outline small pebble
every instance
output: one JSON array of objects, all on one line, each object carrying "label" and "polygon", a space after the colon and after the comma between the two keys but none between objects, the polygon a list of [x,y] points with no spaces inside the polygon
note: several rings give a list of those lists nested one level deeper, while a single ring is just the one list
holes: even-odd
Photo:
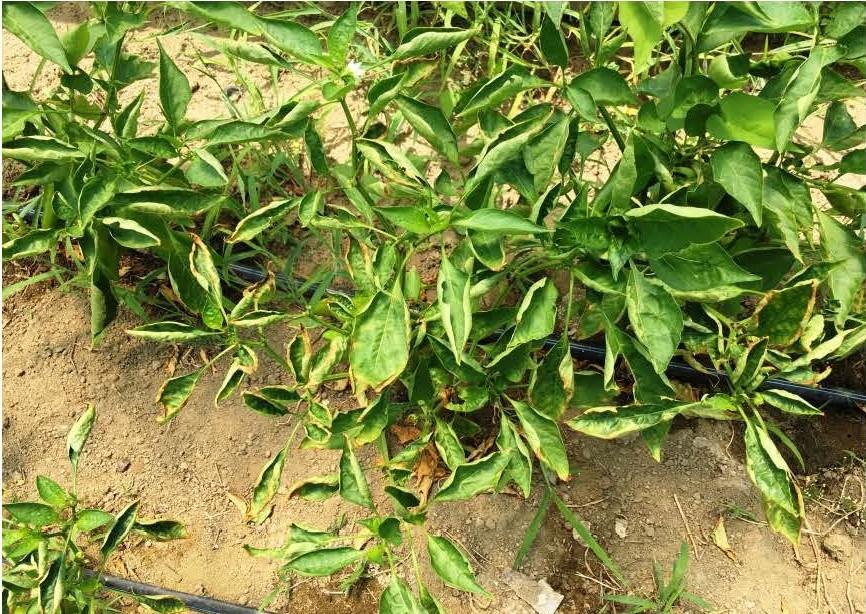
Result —
[{"label": "small pebble", "polygon": [[131,466],[131,462],[127,459],[122,459],[117,463],[116,468],[117,473],[123,473],[127,471]]}]

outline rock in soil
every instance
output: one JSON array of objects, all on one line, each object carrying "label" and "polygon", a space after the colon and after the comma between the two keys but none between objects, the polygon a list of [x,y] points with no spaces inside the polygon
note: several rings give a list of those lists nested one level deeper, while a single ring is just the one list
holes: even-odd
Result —
[{"label": "rock in soil", "polygon": [[563,595],[555,591],[544,579],[537,581],[524,574],[507,569],[502,576],[502,580],[523,600],[527,603],[539,614],[554,614],[564,599]]},{"label": "rock in soil", "polygon": [[849,536],[833,533],[824,538],[822,545],[823,550],[835,560],[841,562],[845,561],[850,557],[851,551],[851,545]]}]

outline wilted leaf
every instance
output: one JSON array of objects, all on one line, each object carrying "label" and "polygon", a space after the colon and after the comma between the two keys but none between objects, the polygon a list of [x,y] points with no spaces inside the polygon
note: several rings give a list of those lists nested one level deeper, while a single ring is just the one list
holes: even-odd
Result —
[{"label": "wilted leaf", "polygon": [[249,508],[245,516],[246,520],[261,524],[269,515],[272,508],[270,504],[279,489],[288,448],[284,447],[265,465],[260,474],[253,490]]},{"label": "wilted leaf", "polygon": [[473,36],[477,32],[473,30],[466,30],[455,28],[429,28],[419,27],[408,31],[390,59],[396,61],[426,55],[454,46]]},{"label": "wilted leaf", "polygon": [[139,501],[134,501],[121,511],[112,525],[105,538],[101,547],[101,555],[103,561],[107,560],[110,555],[117,549],[126,538],[134,526],[139,505]]},{"label": "wilted leaf", "polygon": [[535,454],[540,460],[556,473],[561,480],[568,480],[570,476],[570,470],[566,451],[558,425],[555,421],[538,413],[524,402],[511,400],[511,403],[518,417],[524,436]]},{"label": "wilted leaf", "polygon": [[378,391],[398,377],[407,366],[409,355],[409,313],[399,285],[395,285],[390,291],[381,290],[377,293],[364,311],[356,320],[350,340],[349,351],[350,372],[357,395],[361,395],[367,387],[371,387]]},{"label": "wilted leaf", "polygon": [[689,404],[668,402],[661,404],[648,404],[617,407],[613,406],[593,408],[566,422],[569,427],[584,434],[604,439],[612,439],[652,427],[662,422],[669,421],[689,407]]},{"label": "wilted leaf", "polygon": [[364,557],[364,552],[348,547],[337,547],[335,548],[326,548],[302,554],[292,559],[285,564],[285,569],[289,570],[304,576],[318,577],[331,575]]},{"label": "wilted leaf", "polygon": [[77,471],[78,463],[81,453],[93,427],[96,419],[96,408],[92,405],[88,405],[87,409],[74,423],[67,436],[67,454],[73,468],[73,472]]},{"label": "wilted leaf", "polygon": [[554,347],[549,350],[543,360],[534,371],[530,382],[529,397],[532,407],[541,414],[555,421],[561,417],[570,402],[574,389],[574,368],[567,335],[562,335]]},{"label": "wilted leaf", "polygon": [[475,461],[459,466],[442,486],[433,498],[433,501],[442,502],[446,501],[465,500],[483,492],[494,489],[509,461],[509,455],[495,452]]},{"label": "wilted leaf", "polygon": [[339,490],[340,496],[349,501],[366,508],[374,509],[368,484],[362,468],[355,455],[348,438],[345,438],[339,466]]},{"label": "wilted leaf", "polygon": [[298,496],[309,501],[320,501],[325,500],[338,493],[339,489],[339,474],[327,474],[329,475],[316,476],[299,481],[291,485],[288,490],[287,497]]},{"label": "wilted leaf", "polygon": [[174,520],[160,519],[154,520],[136,520],[133,526],[133,530],[148,536],[151,539],[159,541],[169,541],[187,538],[189,534],[185,526],[181,523]]},{"label": "wilted leaf", "polygon": [[730,546],[725,528],[724,516],[719,516],[719,519],[711,535],[711,538],[714,544],[732,561],[736,563],[738,561],[735,553]]}]

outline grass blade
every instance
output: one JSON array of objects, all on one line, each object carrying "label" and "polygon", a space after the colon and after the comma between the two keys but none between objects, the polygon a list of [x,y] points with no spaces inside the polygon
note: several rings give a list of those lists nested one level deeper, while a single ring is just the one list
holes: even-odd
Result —
[{"label": "grass blade", "polygon": [[59,272],[53,269],[19,281],[2,288],[2,299],[5,300],[30,286],[52,278],[56,278],[59,284],[62,281]]},{"label": "grass blade", "polygon": [[550,506],[552,491],[550,487],[546,485],[544,492],[537,511],[530,523],[528,527],[523,540],[515,558],[512,568],[516,570],[521,566],[538,535],[543,524]]},{"label": "grass blade", "polygon": [[596,556],[605,566],[614,578],[623,586],[628,586],[628,582],[620,568],[594,538],[590,532],[577,516],[568,508],[559,496],[551,491],[555,504],[564,518],[572,527],[576,531],[583,541]]}]

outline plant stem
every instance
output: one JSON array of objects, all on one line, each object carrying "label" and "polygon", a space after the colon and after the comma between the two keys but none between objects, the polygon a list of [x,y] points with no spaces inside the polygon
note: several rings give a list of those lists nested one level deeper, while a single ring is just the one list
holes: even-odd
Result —
[{"label": "plant stem", "polygon": [[599,105],[599,110],[617,145],[621,152],[623,152],[625,148],[625,142],[621,134],[615,124],[611,116],[605,107]]},{"label": "plant stem", "polygon": [[351,133],[352,143],[352,162],[353,176],[357,176],[358,168],[358,153],[356,141],[358,137],[358,133],[356,124],[349,109],[344,96],[339,102],[347,121]]}]

